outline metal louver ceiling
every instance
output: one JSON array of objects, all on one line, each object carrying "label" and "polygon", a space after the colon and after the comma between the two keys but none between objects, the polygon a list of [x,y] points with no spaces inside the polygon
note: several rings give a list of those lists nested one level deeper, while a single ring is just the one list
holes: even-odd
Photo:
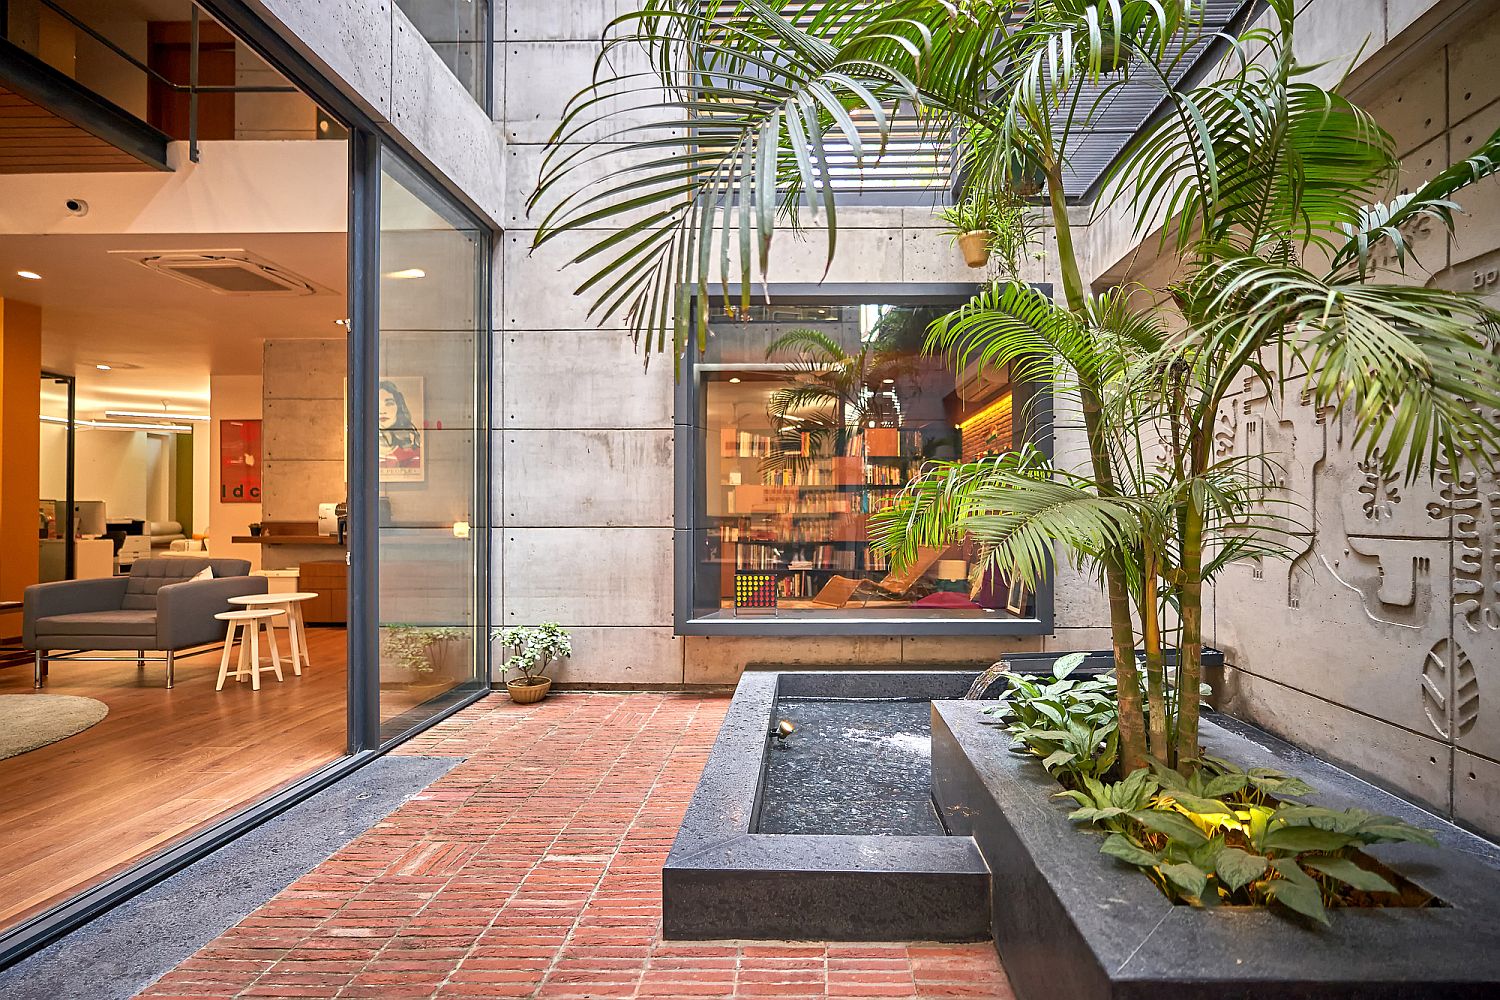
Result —
[{"label": "metal louver ceiling", "polygon": [[[865,154],[862,165],[837,129],[824,138],[835,189],[845,193],[888,195],[898,193],[934,196],[954,186],[957,171],[954,136],[926,129],[910,115],[899,116],[883,141],[883,153],[877,157],[872,152],[882,149],[882,137],[873,117],[867,111],[850,113],[860,131]],[[1095,194],[1100,178],[1130,140],[1157,114],[1163,103],[1157,88],[1146,82],[1129,82],[1109,94],[1084,137],[1075,138],[1065,174],[1071,201],[1089,201]],[[1212,61],[1205,59],[1213,45],[1213,34],[1232,25],[1257,0],[1202,0],[1205,36],[1189,48],[1172,84],[1193,83]],[[806,0],[801,6],[810,18],[823,5],[819,0]],[[1084,104],[1107,88],[1102,85],[1085,88]],[[727,4],[719,11],[719,20],[729,20],[733,7]]]}]

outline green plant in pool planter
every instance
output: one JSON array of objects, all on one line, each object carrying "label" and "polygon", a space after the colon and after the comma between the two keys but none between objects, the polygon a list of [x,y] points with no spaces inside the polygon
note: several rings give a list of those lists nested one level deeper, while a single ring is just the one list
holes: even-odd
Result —
[{"label": "green plant in pool planter", "polygon": [[1059,658],[1048,680],[1010,672],[1001,675],[1009,684],[996,705],[984,710],[985,715],[1005,721],[1016,742],[1012,749],[1038,756],[1050,773],[1065,771],[1073,775],[1099,777],[1114,769],[1118,756],[1118,716],[1113,698],[1114,678],[1109,676],[1071,679],[1070,675],[1082,664],[1087,654],[1075,653]]},{"label": "green plant in pool planter", "polygon": [[[547,669],[553,661],[572,656],[570,635],[558,623],[550,622],[535,626],[523,626],[492,629],[491,636],[513,651],[502,665],[502,672],[509,683],[536,684],[545,678]],[[521,675],[515,681],[510,680],[512,673]]]},{"label": "green plant in pool planter", "polygon": [[437,668],[432,655],[437,645],[444,642],[467,639],[471,633],[466,628],[447,626],[423,626],[401,624],[382,627],[384,648],[397,664],[417,674],[430,674]]},{"label": "green plant in pool planter", "polygon": [[1049,681],[1007,673],[1011,688],[986,714],[1005,720],[1020,752],[1036,755],[1065,788],[1057,794],[1076,803],[1068,818],[1108,832],[1100,851],[1140,868],[1169,897],[1195,906],[1276,904],[1326,924],[1328,908],[1351,904],[1376,905],[1392,902],[1400,890],[1358,853],[1360,848],[1377,843],[1412,842],[1437,845],[1430,833],[1400,820],[1355,809],[1336,810],[1300,803],[1315,790],[1301,780],[1271,768],[1243,769],[1224,759],[1204,755],[1198,768],[1186,774],[1160,764],[1134,771],[1122,780],[1108,781],[1118,762],[1117,708],[1112,678],[1068,679],[1084,658],[1082,653],[1059,658]]}]

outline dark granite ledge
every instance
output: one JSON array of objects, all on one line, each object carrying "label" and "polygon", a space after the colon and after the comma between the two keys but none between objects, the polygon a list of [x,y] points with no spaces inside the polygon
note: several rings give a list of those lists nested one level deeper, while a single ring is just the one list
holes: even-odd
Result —
[{"label": "dark granite ledge", "polygon": [[992,918],[995,942],[1020,1000],[1224,1000],[1230,998],[1404,1000],[1500,997],[1500,868],[1490,861],[1489,845],[1426,812],[1283,742],[1205,720],[1203,741],[1210,751],[1244,766],[1274,766],[1304,779],[1320,791],[1311,801],[1333,807],[1353,806],[1392,815],[1438,830],[1446,847],[1436,850],[1412,844],[1381,845],[1370,852],[1450,905],[1432,908],[1336,910],[1327,930],[1265,908],[1223,908],[1211,911],[1171,905],[1139,871],[1098,853],[1101,836],[1081,831],[1066,819],[1071,805],[1054,797],[1058,787],[1032,759],[1008,752],[1006,736],[981,721],[982,702],[940,702],[933,705],[934,793],[953,830],[970,829],[994,877]]}]

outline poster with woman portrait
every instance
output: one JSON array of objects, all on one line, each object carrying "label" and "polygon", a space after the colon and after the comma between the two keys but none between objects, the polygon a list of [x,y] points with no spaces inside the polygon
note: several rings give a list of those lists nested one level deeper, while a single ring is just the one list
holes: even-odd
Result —
[{"label": "poster with woman portrait", "polygon": [[402,377],[386,376],[379,380],[377,410],[379,423],[378,452],[380,482],[420,482],[425,480],[424,450],[424,378],[417,376]]}]

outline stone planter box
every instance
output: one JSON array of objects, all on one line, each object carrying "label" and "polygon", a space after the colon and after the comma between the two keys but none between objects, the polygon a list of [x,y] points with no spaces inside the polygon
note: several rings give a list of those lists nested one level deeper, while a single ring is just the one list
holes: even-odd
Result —
[{"label": "stone planter box", "polygon": [[1444,901],[1440,908],[1335,909],[1328,930],[1269,909],[1234,907],[1207,911],[1172,903],[1139,871],[1098,852],[1103,835],[1084,833],[1068,820],[1069,801],[1053,797],[1059,787],[1034,759],[1009,752],[1007,735],[980,721],[983,702],[948,701],[932,704],[933,793],[951,832],[972,835],[992,874],[991,919],[995,944],[1019,1000],[1407,1000],[1500,997],[1500,848],[1281,741],[1222,717],[1204,723],[1202,740],[1210,752],[1247,767],[1271,766],[1306,780],[1320,793],[1309,801],[1334,808],[1355,807],[1401,818],[1436,831],[1442,849],[1404,844],[1369,847],[1367,852]]}]

